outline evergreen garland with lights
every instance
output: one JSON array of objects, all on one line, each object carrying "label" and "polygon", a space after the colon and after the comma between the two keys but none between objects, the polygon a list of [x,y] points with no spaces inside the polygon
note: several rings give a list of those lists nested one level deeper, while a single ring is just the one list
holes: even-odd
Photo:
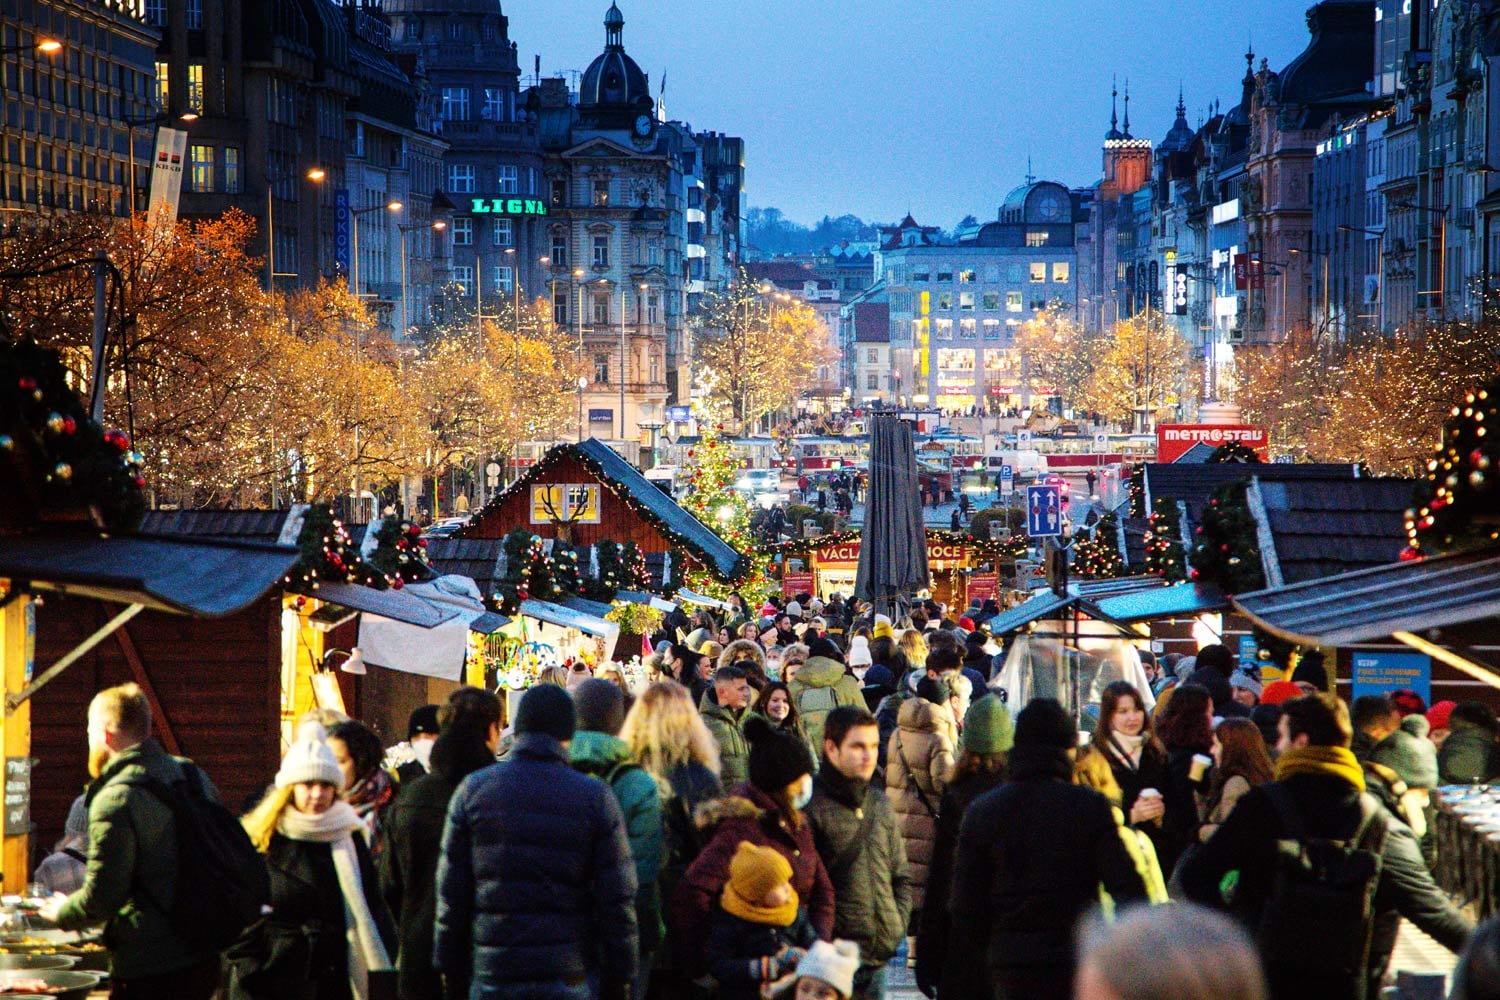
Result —
[{"label": "evergreen garland with lights", "polygon": [[1500,463],[1500,375],[1467,394],[1462,404],[1454,406],[1444,425],[1441,442],[1427,465],[1427,477],[1418,487],[1414,507],[1406,512],[1407,549],[1400,554],[1403,560],[1494,545],[1500,538],[1500,491],[1495,490]]},{"label": "evergreen garland with lights", "polygon": [[1257,529],[1247,501],[1248,482],[1225,483],[1214,490],[1202,514],[1201,523],[1195,530],[1197,541],[1192,550],[1193,579],[1215,584],[1227,594],[1242,594],[1262,589],[1266,584],[1257,538]]},{"label": "evergreen garland with lights", "polygon": [[551,600],[556,596],[553,585],[551,561],[546,553],[542,538],[526,527],[513,529],[504,539],[505,571],[503,578],[498,582],[494,599],[502,613],[514,615],[521,603],[528,599]]},{"label": "evergreen garland with lights", "polygon": [[1228,463],[1251,464],[1261,464],[1261,459],[1255,451],[1240,441],[1229,441],[1215,448],[1206,460],[1208,464],[1223,464]]},{"label": "evergreen garland with lights", "polygon": [[649,585],[649,574],[644,551],[633,541],[627,541],[620,551],[621,577],[622,581],[618,589],[637,591],[645,591]]},{"label": "evergreen garland with lights", "polygon": [[141,455],[133,450],[128,436],[120,430],[105,430],[93,423],[82,400],[72,391],[58,352],[25,341],[0,344],[0,483],[0,522],[80,521],[114,532],[133,532],[145,513]]},{"label": "evergreen garland with lights", "polygon": [[366,561],[384,576],[394,589],[400,589],[407,582],[418,582],[432,579],[437,575],[426,557],[427,541],[421,537],[422,529],[414,522],[388,517],[382,520],[375,534],[376,546]]},{"label": "evergreen garland with lights", "polygon": [[1136,464],[1130,468],[1128,490],[1129,516],[1139,518],[1147,516],[1145,500],[1145,470],[1143,464]]},{"label": "evergreen garland with lights", "polygon": [[381,591],[393,585],[393,580],[362,557],[359,545],[354,542],[343,522],[335,517],[328,505],[314,504],[306,510],[298,539],[300,558],[284,578],[290,587],[315,591],[323,581],[366,586]]},{"label": "evergreen garland with lights", "polygon": [[1176,506],[1172,501],[1166,498],[1158,498],[1153,503],[1145,538],[1146,573],[1160,576],[1169,582],[1178,582],[1187,578],[1185,556]]},{"label": "evergreen garland with lights", "polygon": [[581,584],[577,553],[570,543],[558,538],[553,540],[549,560],[549,572],[555,592],[560,595],[577,595],[581,590]]},{"label": "evergreen garland with lights", "polygon": [[1119,550],[1118,537],[1119,524],[1117,515],[1110,511],[1083,537],[1073,547],[1073,565],[1075,573],[1081,578],[1094,580],[1115,578],[1128,575],[1128,568]]}]

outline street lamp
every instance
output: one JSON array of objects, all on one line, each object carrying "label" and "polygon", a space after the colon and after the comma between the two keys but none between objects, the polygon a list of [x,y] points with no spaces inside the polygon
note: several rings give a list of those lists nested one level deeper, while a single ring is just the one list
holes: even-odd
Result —
[{"label": "street lamp", "polygon": [[63,47],[61,42],[48,38],[43,38],[28,44],[11,45],[0,47],[0,55],[5,55],[20,52],[32,51],[41,53],[49,56],[57,54]]},{"label": "street lamp", "polygon": [[[275,184],[291,178],[292,174],[277,175],[268,173],[266,177],[267,233],[267,292],[274,292],[274,278],[279,275],[275,270],[274,221],[273,193]],[[326,173],[322,168],[315,166],[306,171],[303,176],[308,180],[316,184],[324,180]],[[280,276],[297,276],[297,272],[287,272]]]},{"label": "street lamp", "polygon": [[130,186],[129,197],[131,216],[136,213],[137,192],[135,166],[137,157],[134,142],[134,136],[136,128],[144,128],[176,121],[189,125],[201,116],[196,112],[190,110],[175,116],[165,113],[137,118],[121,117],[116,120],[127,127],[129,135],[129,182]]},{"label": "street lamp", "polygon": [[1366,236],[1375,236],[1378,240],[1377,279],[1377,312],[1375,316],[1383,332],[1386,326],[1384,276],[1385,231],[1347,225],[1337,225],[1338,230],[1348,232],[1360,233]]},{"label": "street lamp", "polygon": [[400,235],[401,295],[401,315],[397,339],[404,340],[409,323],[408,298],[406,233],[410,231],[429,230],[440,231],[447,227],[443,220],[435,220],[428,224],[397,224]]},{"label": "street lamp", "polygon": [[357,298],[364,297],[360,290],[359,229],[359,216],[386,211],[399,214],[404,208],[403,202],[394,199],[381,206],[373,206],[360,209],[351,209],[349,213],[351,220],[351,289]]}]

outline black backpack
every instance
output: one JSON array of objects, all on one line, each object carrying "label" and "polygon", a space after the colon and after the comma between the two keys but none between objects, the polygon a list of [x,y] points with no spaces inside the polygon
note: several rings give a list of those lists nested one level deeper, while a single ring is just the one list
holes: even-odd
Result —
[{"label": "black backpack", "polygon": [[1364,997],[1374,920],[1374,899],[1382,871],[1382,854],[1388,830],[1379,802],[1368,794],[1360,794],[1360,823],[1347,841],[1308,837],[1291,797],[1283,786],[1272,783],[1261,786],[1279,816],[1286,836],[1277,842],[1276,866],[1271,888],[1257,931],[1258,948],[1267,969],[1288,972],[1303,970],[1323,979],[1334,975],[1349,982],[1354,996]]},{"label": "black backpack", "polygon": [[194,763],[183,761],[184,778],[169,786],[159,781],[128,782],[151,793],[171,810],[176,834],[177,858],[176,896],[169,907],[152,897],[158,908],[166,914],[174,933],[197,951],[219,953],[236,941],[248,926],[260,919],[270,900],[270,881],[267,866],[238,819],[205,792],[205,779]]}]

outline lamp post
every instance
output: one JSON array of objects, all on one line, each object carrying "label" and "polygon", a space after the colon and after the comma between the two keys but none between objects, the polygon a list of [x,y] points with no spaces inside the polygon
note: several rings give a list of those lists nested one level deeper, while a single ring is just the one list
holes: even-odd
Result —
[{"label": "lamp post", "polygon": [[409,323],[408,298],[406,232],[429,229],[439,231],[447,227],[443,220],[434,220],[429,225],[413,224],[397,224],[400,234],[401,298],[401,315],[397,339],[404,340]]},{"label": "lamp post", "polygon": [[1383,229],[1378,230],[1347,225],[1340,225],[1336,228],[1341,231],[1360,233],[1364,235],[1377,237],[1378,241],[1377,274],[1377,311],[1375,315],[1382,331],[1386,329],[1386,319],[1384,279],[1384,242],[1385,233]]},{"label": "lamp post", "polygon": [[136,162],[136,150],[134,144],[134,136],[136,129],[164,124],[174,121],[189,125],[200,117],[198,113],[190,110],[176,116],[166,113],[138,118],[122,117],[115,119],[127,127],[129,135],[129,196],[130,214],[133,218],[136,211],[137,193],[135,166]]},{"label": "lamp post", "polygon": [[[274,278],[279,275],[275,270],[274,225],[274,216],[273,199],[274,185],[292,177],[292,174],[276,175],[267,173],[266,179],[267,235],[267,292],[274,292]],[[324,180],[326,173],[322,168],[315,166],[308,169],[303,176],[308,180],[316,184]],[[280,276],[296,276],[298,272],[290,272]]]},{"label": "lamp post", "polygon": [[50,56],[57,54],[63,47],[61,42],[48,38],[43,38],[28,44],[11,45],[0,47],[0,55],[4,55],[27,51],[38,52]]},{"label": "lamp post", "polygon": [[351,226],[351,252],[352,258],[350,284],[356,298],[363,298],[360,288],[359,229],[359,216],[385,211],[400,213],[404,207],[400,201],[392,200],[383,205],[350,210]]}]

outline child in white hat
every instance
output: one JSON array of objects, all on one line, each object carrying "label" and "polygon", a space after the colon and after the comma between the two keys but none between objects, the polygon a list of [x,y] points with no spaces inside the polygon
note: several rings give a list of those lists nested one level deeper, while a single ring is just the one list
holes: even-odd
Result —
[{"label": "child in white hat", "polygon": [[799,961],[794,977],[788,977],[774,985],[775,992],[766,992],[785,1000],[850,1000],[853,994],[855,975],[859,968],[859,949],[857,943],[845,940],[837,940],[833,942],[816,941]]}]

